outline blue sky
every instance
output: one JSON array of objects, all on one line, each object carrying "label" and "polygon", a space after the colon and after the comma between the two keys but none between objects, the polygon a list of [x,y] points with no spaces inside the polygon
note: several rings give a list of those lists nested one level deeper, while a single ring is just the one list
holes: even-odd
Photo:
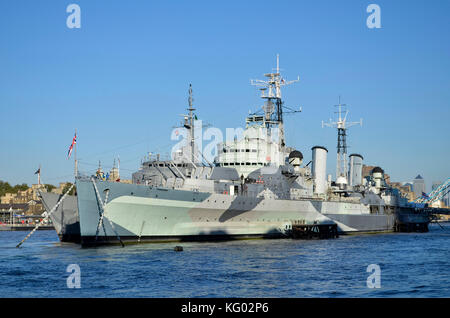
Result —
[{"label": "blue sky", "polygon": [[[450,1],[189,1],[25,1],[0,1],[0,179],[13,183],[36,183],[35,170],[42,164],[42,182],[55,184],[73,179],[73,161],[65,158],[76,127],[78,131],[78,153],[81,171],[92,172],[100,159],[106,168],[111,167],[114,157],[120,156],[122,175],[126,177],[139,167],[141,158],[149,151],[169,152],[171,148],[170,134],[186,107],[188,85],[192,83],[198,116],[217,128],[242,127],[249,110],[255,110],[261,105],[258,90],[250,85],[249,79],[261,78],[274,67],[276,54],[280,53],[280,64],[287,79],[300,78],[300,82],[283,90],[286,106],[303,106],[303,113],[286,117],[287,142],[304,153],[307,161],[313,145],[324,145],[329,149],[328,172],[335,174],[336,130],[321,127],[321,121],[333,117],[339,94],[349,107],[351,120],[363,119],[363,127],[351,127],[348,139],[349,151],[362,154],[367,164],[380,166],[396,181],[411,181],[418,173],[425,177],[428,190],[433,182],[450,177],[450,126]],[[366,27],[367,7],[372,2],[381,7],[381,29],[370,29]],[[81,7],[81,29],[68,29],[66,8],[72,2]]]}]

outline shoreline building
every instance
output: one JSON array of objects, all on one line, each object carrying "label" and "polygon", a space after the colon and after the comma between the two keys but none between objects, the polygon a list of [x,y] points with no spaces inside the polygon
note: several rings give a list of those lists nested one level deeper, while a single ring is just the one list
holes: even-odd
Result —
[{"label": "shoreline building", "polygon": [[413,181],[413,191],[416,199],[422,197],[422,193],[426,193],[425,181],[421,175],[419,174]]},{"label": "shoreline building", "polygon": [[[362,179],[366,178],[366,177],[370,176],[372,171],[376,166],[363,165],[362,168]],[[389,174],[385,173],[384,172],[384,177],[385,181],[387,184],[391,184],[391,182]]]}]

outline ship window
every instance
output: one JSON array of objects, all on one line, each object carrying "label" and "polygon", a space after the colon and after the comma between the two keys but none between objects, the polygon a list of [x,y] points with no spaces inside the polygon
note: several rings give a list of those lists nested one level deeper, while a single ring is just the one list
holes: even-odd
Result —
[{"label": "ship window", "polygon": [[252,165],[257,165],[257,163],[252,163]]},{"label": "ship window", "polygon": [[247,162],[246,165],[251,165],[251,163],[249,162]]},{"label": "ship window", "polygon": [[224,147],[223,152],[224,153],[228,152],[227,151]]},{"label": "ship window", "polygon": [[235,163],[235,165],[240,165],[240,163]]},{"label": "ship window", "polygon": [[249,152],[250,152],[250,149],[247,149],[244,151]]},{"label": "ship window", "polygon": [[225,163],[222,165],[227,166],[228,166],[228,163]]},{"label": "ship window", "polygon": [[231,163],[228,165],[233,166],[234,166],[234,163]]},{"label": "ship window", "polygon": [[251,152],[257,152],[257,150],[256,149],[252,149]]}]

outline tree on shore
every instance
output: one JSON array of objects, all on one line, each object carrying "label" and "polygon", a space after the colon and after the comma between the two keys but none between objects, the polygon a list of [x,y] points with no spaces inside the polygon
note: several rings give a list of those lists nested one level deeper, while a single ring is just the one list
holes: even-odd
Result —
[{"label": "tree on shore", "polygon": [[47,192],[51,192],[52,190],[56,188],[57,187],[51,184],[44,184],[44,186]]},{"label": "tree on shore", "polygon": [[0,196],[4,196],[7,193],[16,193],[19,191],[24,191],[28,189],[29,189],[28,185],[24,183],[20,185],[11,186],[8,182],[5,182],[0,180]]},{"label": "tree on shore", "polygon": [[[67,183],[64,187],[62,191],[62,194],[65,194],[68,189],[72,186],[72,183]],[[76,188],[75,185],[69,193],[69,195],[73,195],[76,194]]]}]

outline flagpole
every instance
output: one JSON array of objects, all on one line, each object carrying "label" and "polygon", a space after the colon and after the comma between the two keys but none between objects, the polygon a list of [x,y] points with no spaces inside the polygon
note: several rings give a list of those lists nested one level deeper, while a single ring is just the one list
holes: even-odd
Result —
[{"label": "flagpole", "polygon": [[[74,151],[74,156],[75,168],[74,168],[75,170],[74,175],[75,173],[75,178],[76,178],[78,173],[77,164],[77,150],[76,152],[77,147],[77,143],[75,140]],[[76,128],[75,131],[75,137],[76,139],[77,132]]]},{"label": "flagpole", "polygon": [[120,180],[120,158],[118,155],[118,175],[115,181],[118,179]]},{"label": "flagpole", "polygon": [[40,182],[41,172],[41,165],[39,165],[38,176],[38,186],[40,186]]}]

